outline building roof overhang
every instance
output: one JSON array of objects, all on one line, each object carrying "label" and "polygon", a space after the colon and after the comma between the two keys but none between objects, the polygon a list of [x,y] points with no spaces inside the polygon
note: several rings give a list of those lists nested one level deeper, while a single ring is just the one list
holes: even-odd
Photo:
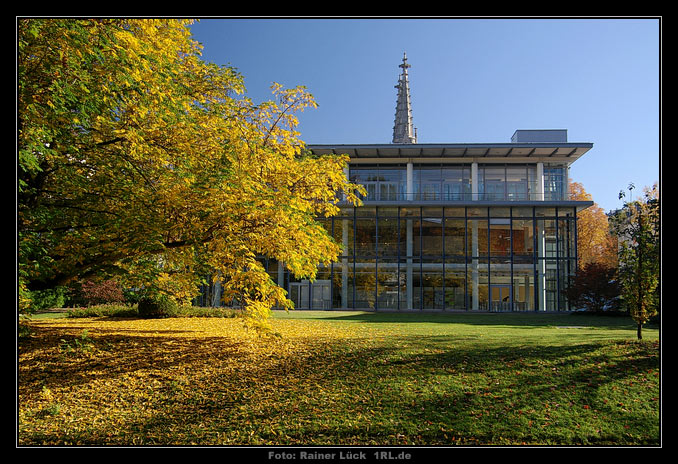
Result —
[{"label": "building roof overhang", "polygon": [[[362,206],[373,207],[377,206],[386,207],[394,207],[398,206],[415,207],[461,207],[465,206],[474,207],[530,207],[535,206],[543,208],[545,207],[576,208],[577,212],[593,206],[594,202],[590,201],[565,200],[559,201],[544,200],[538,201],[520,201],[494,200],[456,201],[452,200],[444,201],[429,201],[423,200],[401,201],[383,201],[365,200]],[[351,207],[351,203],[341,201],[338,206]]]},{"label": "building roof overhang", "polygon": [[309,144],[306,148],[316,155],[337,154],[346,154],[353,160],[368,160],[376,162],[388,159],[417,159],[421,160],[460,159],[476,159],[481,163],[483,158],[489,159],[504,158],[508,161],[512,160],[530,158],[550,158],[571,163],[583,155],[593,147],[593,143],[577,143],[571,142],[557,143],[480,143],[412,144]]}]

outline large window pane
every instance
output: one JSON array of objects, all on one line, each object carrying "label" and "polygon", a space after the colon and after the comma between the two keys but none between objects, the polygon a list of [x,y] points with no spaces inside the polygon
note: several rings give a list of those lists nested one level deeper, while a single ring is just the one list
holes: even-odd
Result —
[{"label": "large window pane", "polygon": [[414,186],[416,195],[415,198],[421,200],[437,200],[441,198],[441,185],[442,183],[441,170],[440,166],[414,166]]},{"label": "large window pane", "polygon": [[405,198],[404,197],[406,186],[406,168],[398,166],[399,167],[381,167],[380,165],[378,174],[379,190],[379,194],[377,199],[381,201],[394,201]]},{"label": "large window pane", "polygon": [[527,165],[528,181],[528,200],[540,200],[539,196],[537,193],[537,186],[536,165]]},{"label": "large window pane", "polygon": [[564,219],[558,219],[558,228],[559,258],[575,258],[575,224],[574,220]]},{"label": "large window pane", "polygon": [[513,311],[534,311],[534,266],[531,264],[513,264]]},{"label": "large window pane", "polygon": [[442,256],[443,251],[442,244],[443,240],[442,233],[442,218],[429,218],[422,218],[422,254],[425,256]]},{"label": "large window pane", "polygon": [[566,199],[567,188],[566,183],[567,176],[565,167],[561,166],[544,166],[544,184],[545,200],[557,201]]},{"label": "large window pane", "polygon": [[447,260],[445,264],[444,273],[445,294],[444,299],[445,309],[455,309],[457,310],[466,309],[466,303],[465,299],[466,289],[466,268],[464,260],[460,258],[456,260]]},{"label": "large window pane", "polygon": [[489,311],[504,312],[512,310],[512,292],[511,271],[510,260],[499,258],[491,258],[490,268],[491,272],[489,279]]},{"label": "large window pane", "polygon": [[318,266],[318,272],[316,276],[316,280],[312,283],[310,283],[311,289],[310,297],[311,309],[323,310],[327,310],[331,309],[331,304],[332,300],[331,295],[331,266],[326,266],[322,264]]},{"label": "large window pane", "polygon": [[468,310],[479,310],[484,311],[488,310],[488,299],[489,295],[488,280],[488,265],[487,258],[483,259],[470,259],[467,268],[468,296],[469,306]]},{"label": "large window pane", "polygon": [[537,220],[537,246],[538,256],[541,257],[553,258],[557,257],[556,226],[556,220]]},{"label": "large window pane", "polygon": [[356,251],[356,256],[374,256],[376,253],[376,219],[370,219],[358,218],[356,221],[356,245],[355,243]]},{"label": "large window pane", "polygon": [[514,220],[512,221],[513,239],[513,249],[514,259],[525,257],[531,257],[534,253],[534,241],[533,220]]},{"label": "large window pane", "polygon": [[524,166],[506,166],[506,184],[507,200],[528,200],[528,179],[527,168]]},{"label": "large window pane", "polygon": [[342,246],[342,256],[348,256],[353,255],[354,249],[354,242],[353,219],[334,217],[333,237],[336,242]]},{"label": "large window pane", "polygon": [[466,234],[467,242],[467,252],[468,256],[476,257],[479,256],[488,256],[488,221],[485,219],[481,219],[469,218],[467,222]]},{"label": "large window pane", "polygon": [[436,262],[426,261],[422,265],[422,308],[427,310],[436,309],[443,309],[443,266],[441,261]]},{"label": "large window pane", "polygon": [[441,191],[443,200],[451,201],[466,200],[471,198],[471,181],[470,166],[459,166],[457,167],[443,167],[441,171],[441,176],[442,182]]},{"label": "large window pane", "polygon": [[445,253],[446,256],[464,256],[465,252],[465,219],[445,219],[444,235]]},{"label": "large window pane", "polygon": [[[401,217],[398,224],[399,232],[398,240],[399,246],[399,253],[401,257],[411,256],[415,256],[415,231],[418,239],[419,235],[419,220],[413,218]],[[417,242],[416,254],[418,254],[420,248],[419,246],[419,242]]]},{"label": "large window pane", "polygon": [[396,259],[387,259],[378,261],[377,284],[377,309],[384,309],[393,310],[398,309],[398,265]]},{"label": "large window pane", "polygon": [[400,260],[398,275],[399,295],[399,310],[406,310],[419,309],[421,300],[419,284],[421,271],[421,264],[419,259],[413,258],[406,258]]},{"label": "large window pane", "polygon": [[[412,256],[421,256],[422,248],[422,221],[418,219],[411,221],[412,227]],[[407,222],[409,227],[410,221]]]},{"label": "large window pane", "polygon": [[349,175],[350,182],[362,184],[367,191],[366,200],[389,201],[394,201],[403,197],[404,192],[406,185],[406,168],[403,166],[371,166],[367,167],[351,167]]},{"label": "large window pane", "polygon": [[490,256],[506,256],[510,255],[511,247],[511,238],[510,219],[490,219],[490,231],[489,229],[490,237]]},{"label": "large window pane", "polygon": [[398,236],[399,232],[398,225],[398,218],[384,218],[380,217],[378,220],[378,252],[379,256],[397,256],[398,248]]},{"label": "large window pane", "polygon": [[501,200],[505,199],[505,168],[502,166],[493,166],[489,165],[485,166],[479,167],[479,193],[481,193],[481,199],[486,200]]},{"label": "large window pane", "polygon": [[376,287],[376,266],[374,260],[357,260],[355,266],[355,309],[375,309]]},{"label": "large window pane", "polygon": [[378,186],[378,171],[376,168],[362,167],[359,168],[351,167],[349,173],[349,178],[352,183],[361,184],[365,187],[367,194],[363,199],[370,200],[375,200]]},{"label": "large window pane", "polygon": [[558,308],[558,277],[557,262],[554,260],[548,260],[545,264],[544,285],[545,311],[556,311]]},{"label": "large window pane", "polygon": [[341,258],[338,263],[333,263],[332,286],[332,307],[336,309],[348,309],[353,308],[353,290],[352,286],[353,282],[353,259]]}]

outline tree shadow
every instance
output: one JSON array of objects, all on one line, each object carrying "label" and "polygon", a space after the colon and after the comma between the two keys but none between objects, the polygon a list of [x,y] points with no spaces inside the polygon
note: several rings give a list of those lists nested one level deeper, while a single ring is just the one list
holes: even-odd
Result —
[{"label": "tree shadow", "polygon": [[326,317],[322,317],[321,320],[347,321],[369,323],[398,323],[421,324],[431,323],[442,324],[462,324],[480,326],[509,326],[531,328],[536,328],[553,326],[572,327],[592,327],[608,329],[621,328],[635,329],[635,322],[629,317],[608,317],[592,315],[576,315],[572,313],[539,313],[535,312],[487,313],[459,312],[375,312],[368,312],[341,314],[341,312],[332,312]]}]

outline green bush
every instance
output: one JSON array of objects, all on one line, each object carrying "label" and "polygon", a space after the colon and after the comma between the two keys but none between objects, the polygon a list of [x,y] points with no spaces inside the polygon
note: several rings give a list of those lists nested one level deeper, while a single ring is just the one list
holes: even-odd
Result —
[{"label": "green bush", "polygon": [[228,318],[238,317],[241,312],[232,308],[218,307],[208,307],[186,306],[182,306],[179,311],[181,317],[205,317]]},{"label": "green bush", "polygon": [[136,308],[124,305],[99,305],[95,306],[74,308],[68,310],[68,317],[73,318],[104,317],[134,317],[138,316]]},{"label": "green bush", "polygon": [[146,297],[139,300],[138,307],[138,313],[141,318],[158,318],[173,317],[178,315],[179,309],[177,303],[169,297],[163,296],[154,298]]},{"label": "green bush", "polygon": [[30,312],[33,313],[47,309],[64,307],[68,291],[67,287],[56,287],[56,288],[30,292]]}]

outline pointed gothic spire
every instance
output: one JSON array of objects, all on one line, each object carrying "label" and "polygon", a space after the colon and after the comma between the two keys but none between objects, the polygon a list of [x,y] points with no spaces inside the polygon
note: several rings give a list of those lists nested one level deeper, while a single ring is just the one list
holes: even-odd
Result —
[{"label": "pointed gothic spire", "polygon": [[409,85],[408,68],[412,67],[407,62],[407,57],[405,52],[403,58],[403,62],[399,66],[402,70],[397,85],[394,87],[398,90],[395,117],[395,121],[393,131],[393,139],[392,143],[416,143],[416,134],[412,119],[412,112]]}]

